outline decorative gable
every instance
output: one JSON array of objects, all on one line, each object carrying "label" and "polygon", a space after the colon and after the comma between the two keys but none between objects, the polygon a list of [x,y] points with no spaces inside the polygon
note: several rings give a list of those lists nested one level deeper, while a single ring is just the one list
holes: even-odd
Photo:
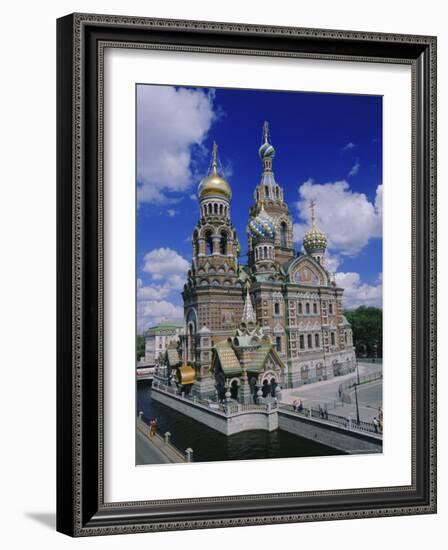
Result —
[{"label": "decorative gable", "polygon": [[314,286],[325,286],[329,285],[328,274],[318,262],[309,256],[301,256],[289,266],[288,273],[290,282],[298,284]]}]

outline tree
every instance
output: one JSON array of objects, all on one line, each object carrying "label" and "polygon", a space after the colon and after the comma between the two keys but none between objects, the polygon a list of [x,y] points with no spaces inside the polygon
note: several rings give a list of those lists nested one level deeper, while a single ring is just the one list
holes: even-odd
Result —
[{"label": "tree", "polygon": [[361,306],[353,310],[345,310],[344,314],[351,325],[353,333],[353,340],[357,353],[371,357],[375,357],[375,345],[377,346],[376,353],[377,357],[382,357],[382,309],[374,307]]},{"label": "tree", "polygon": [[136,357],[137,361],[142,357],[145,355],[145,339],[143,335],[138,334],[136,340]]}]

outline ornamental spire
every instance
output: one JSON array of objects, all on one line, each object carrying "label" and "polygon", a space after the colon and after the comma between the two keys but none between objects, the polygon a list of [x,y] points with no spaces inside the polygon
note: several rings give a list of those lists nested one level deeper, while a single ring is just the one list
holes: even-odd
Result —
[{"label": "ornamental spire", "polygon": [[265,121],[263,127],[264,142],[267,143],[269,143],[269,122],[267,121]]},{"label": "ornamental spire", "polygon": [[275,150],[269,141],[269,125],[268,121],[265,121],[263,127],[263,142],[259,149],[259,155],[263,163],[265,172],[272,172],[272,161],[275,155]]},{"label": "ornamental spire", "polygon": [[252,323],[256,323],[256,315],[252,305],[252,302],[249,293],[249,287],[247,287],[242,317],[242,322],[247,323],[251,322]]},{"label": "ornamental spire", "polygon": [[311,212],[311,227],[313,228],[317,227],[316,226],[315,209],[316,203],[314,200],[310,201],[309,207]]},{"label": "ornamental spire", "polygon": [[212,173],[215,174],[217,173],[217,153],[218,147],[215,141],[213,142],[212,159]]}]

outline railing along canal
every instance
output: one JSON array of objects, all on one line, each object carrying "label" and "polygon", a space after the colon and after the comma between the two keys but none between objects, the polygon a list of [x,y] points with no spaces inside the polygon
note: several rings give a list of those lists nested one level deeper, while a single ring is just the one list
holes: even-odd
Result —
[{"label": "railing along canal", "polygon": [[376,434],[381,437],[382,433],[379,427],[375,427],[373,422],[360,421],[359,423],[354,419],[350,417],[346,417],[330,413],[323,409],[311,408],[305,408],[301,411],[296,411],[292,405],[282,403],[280,406],[280,410],[285,410],[301,417],[308,418],[317,419],[324,422],[346,428],[350,430]]},{"label": "railing along canal", "polygon": [[278,409],[278,402],[275,400],[265,403],[255,404],[245,404],[229,401],[231,402],[218,402],[207,399],[201,399],[196,396],[191,396],[184,393],[179,393],[179,390],[175,387],[166,385],[154,380],[152,387],[158,390],[173,396],[184,401],[207,408],[209,410],[222,415],[227,416],[244,412],[271,412]]},{"label": "railing along canal", "polygon": [[277,402],[276,399],[270,402],[258,404],[243,404],[234,402],[220,403],[214,401],[201,399],[195,396],[190,396],[179,392],[177,388],[173,386],[168,386],[157,381],[154,381],[153,388],[173,396],[179,399],[205,408],[223,416],[228,416],[244,412],[273,412],[277,410],[285,410],[303,418],[308,418],[317,419],[331,425],[335,425],[350,430],[374,434],[382,437],[381,430],[372,423],[364,421],[357,423],[355,419],[327,412],[327,410],[314,408],[305,408],[301,411],[296,411],[292,405]]}]

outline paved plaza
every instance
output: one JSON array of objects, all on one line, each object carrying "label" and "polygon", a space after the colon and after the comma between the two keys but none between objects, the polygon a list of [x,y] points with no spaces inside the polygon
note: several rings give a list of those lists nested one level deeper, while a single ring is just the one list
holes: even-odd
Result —
[{"label": "paved plaza", "polygon": [[[319,408],[319,406],[334,414],[347,417],[356,418],[355,391],[352,389],[348,392],[351,399],[351,404],[343,403],[339,397],[339,386],[340,384],[356,377],[356,373],[349,373],[351,374],[336,377],[330,380],[318,382],[301,386],[297,388],[289,389],[282,389],[282,395],[281,402],[291,404],[297,399],[301,400],[305,408]],[[358,400],[360,419],[370,423],[377,414],[378,409],[382,404],[382,378],[371,382],[361,384],[358,388]],[[366,363],[359,363],[359,371],[360,377],[367,375],[373,374],[382,370],[382,365]]]}]

